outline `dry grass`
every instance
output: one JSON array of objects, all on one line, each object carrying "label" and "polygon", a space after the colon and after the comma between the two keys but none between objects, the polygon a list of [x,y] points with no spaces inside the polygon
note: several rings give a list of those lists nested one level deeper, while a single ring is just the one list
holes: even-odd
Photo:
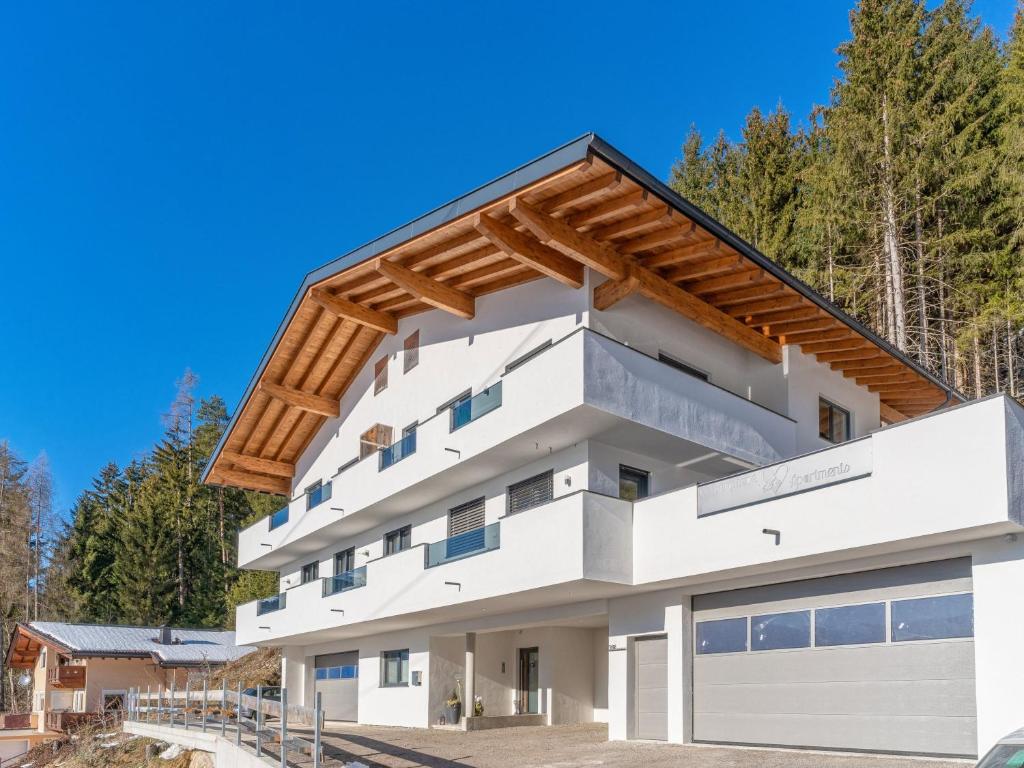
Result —
[{"label": "dry grass", "polygon": [[213,671],[211,678],[211,688],[218,688],[225,680],[229,688],[234,689],[240,682],[243,688],[254,687],[258,685],[268,685],[275,686],[280,685],[281,675],[281,658],[280,649],[274,648],[261,648],[256,651]]},{"label": "dry grass", "polygon": [[129,736],[121,731],[120,723],[98,722],[35,747],[20,761],[20,765],[29,765],[33,768],[138,768],[152,764],[153,768],[188,768],[192,753],[185,751],[172,760],[155,759],[147,761],[146,754],[147,745],[154,743],[151,739]]}]

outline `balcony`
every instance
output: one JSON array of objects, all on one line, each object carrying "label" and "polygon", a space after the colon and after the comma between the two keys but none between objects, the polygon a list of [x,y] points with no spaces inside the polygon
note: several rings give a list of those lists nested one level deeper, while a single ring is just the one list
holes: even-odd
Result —
[{"label": "balcony", "polygon": [[525,511],[503,517],[495,523],[437,542],[417,546],[367,563],[360,587],[333,593],[307,584],[288,590],[288,608],[271,616],[258,614],[256,601],[238,607],[236,614],[237,642],[263,644],[312,642],[319,631],[330,630],[332,639],[364,634],[382,625],[396,629],[480,614],[480,610],[496,611],[557,604],[571,595],[573,600],[587,600],[623,594],[632,580],[632,505],[628,502],[585,491],[578,491]]},{"label": "balcony", "polygon": [[351,570],[329,577],[322,579],[323,585],[323,598],[353,589],[366,586],[367,583],[366,566]]},{"label": "balcony", "polygon": [[287,506],[273,513],[269,517],[269,530],[272,531],[287,523],[289,519],[289,507]]},{"label": "balcony", "polygon": [[717,454],[757,465],[775,462],[795,454],[796,426],[790,419],[589,330],[580,329],[544,350],[472,397],[419,422],[416,432],[378,453],[379,459],[348,463],[350,447],[331,442],[324,450],[324,463],[346,468],[334,477],[333,503],[306,510],[303,496],[293,501],[288,521],[272,529],[263,520],[239,532],[238,563],[245,568],[276,570],[321,551],[326,542],[343,539],[419,509],[481,480],[536,459],[536,444],[554,452],[588,439],[604,439],[642,453],[646,450],[679,463]]},{"label": "balcony", "polygon": [[416,431],[414,430],[404,436],[398,441],[387,447],[383,448],[378,451],[379,459],[379,472],[387,469],[408,456],[415,454],[417,441]]},{"label": "balcony", "polygon": [[79,689],[85,687],[86,677],[86,667],[81,665],[61,665],[54,667],[47,668],[47,681],[49,685],[55,688],[68,689]]},{"label": "balcony", "polygon": [[286,607],[287,597],[287,593],[282,593],[268,597],[260,599],[255,602],[256,608],[256,615],[260,616],[282,610]]},{"label": "balcony", "polygon": [[636,584],[670,582],[681,585],[706,581],[725,571],[737,576],[792,562],[838,561],[913,549],[1021,532],[1024,503],[1024,407],[1002,396],[970,403],[878,430],[866,437],[781,462],[638,502],[635,507]]},{"label": "balcony", "polygon": [[484,416],[502,405],[502,382],[500,380],[475,396],[460,402],[450,408],[450,432],[454,432]]},{"label": "balcony", "polygon": [[425,567],[430,568],[464,558],[490,551],[500,547],[500,522],[480,527],[426,546]]},{"label": "balcony", "polygon": [[97,713],[73,712],[47,711],[44,718],[45,728],[50,731],[65,733],[72,732],[80,728],[87,726],[100,717]]}]

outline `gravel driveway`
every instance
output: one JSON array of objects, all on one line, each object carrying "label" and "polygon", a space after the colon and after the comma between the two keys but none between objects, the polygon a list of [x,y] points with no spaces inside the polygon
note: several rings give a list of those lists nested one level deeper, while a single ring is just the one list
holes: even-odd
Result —
[{"label": "gravel driveway", "polygon": [[594,766],[633,768],[808,768],[962,768],[973,763],[963,761],[857,755],[791,750],[774,750],[688,745],[672,745],[641,742],[608,742],[606,725],[595,725],[518,728],[469,732],[329,724],[324,736],[325,768],[338,768],[348,762],[357,761],[371,768],[543,768],[580,768]]}]

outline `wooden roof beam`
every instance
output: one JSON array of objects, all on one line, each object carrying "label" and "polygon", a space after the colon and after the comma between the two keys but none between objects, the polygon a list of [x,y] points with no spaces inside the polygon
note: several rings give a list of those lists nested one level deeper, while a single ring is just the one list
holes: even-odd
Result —
[{"label": "wooden roof beam", "polygon": [[[619,252],[624,254],[631,255],[655,248],[678,239],[688,237],[695,229],[695,224],[688,221],[681,225],[675,225],[659,230],[630,241],[617,245]],[[673,219],[673,211],[668,209],[668,220]]]},{"label": "wooden roof beam", "polygon": [[388,334],[397,334],[398,319],[388,313],[375,310],[331,294],[323,289],[315,288],[310,291],[311,300],[335,316],[352,321]]},{"label": "wooden roof beam", "polygon": [[728,255],[701,261],[688,262],[675,267],[665,272],[663,276],[671,282],[678,282],[716,275],[724,272],[728,272],[741,266],[743,258],[738,255]]},{"label": "wooden roof beam", "polygon": [[593,230],[587,233],[595,240],[603,241],[632,233],[637,230],[655,223],[668,220],[670,216],[669,208],[660,204],[658,207],[645,211],[636,215],[607,225],[598,229]]},{"label": "wooden roof beam", "polygon": [[582,234],[567,224],[543,213],[516,198],[510,205],[510,213],[531,231],[537,239],[546,244],[555,243],[572,252],[577,260],[607,277],[616,280],[624,280],[629,273],[628,261],[609,245],[597,242],[592,236]]},{"label": "wooden roof beam", "polygon": [[763,325],[766,329],[766,333],[773,336],[784,335],[788,337],[792,334],[809,331],[819,331],[830,330],[836,326],[837,321],[830,316],[821,316],[816,318],[805,320],[797,320],[770,324],[754,323],[758,326]]},{"label": "wooden roof beam", "polygon": [[801,320],[808,320],[820,316],[820,311],[815,307],[799,306],[794,308],[749,314],[741,316],[744,321],[752,325],[775,324]]},{"label": "wooden roof beam", "polygon": [[842,343],[845,339],[849,337],[850,331],[847,327],[838,327],[824,330],[811,330],[797,331],[791,330],[786,334],[790,343],[802,346],[808,343],[814,342],[827,343]]},{"label": "wooden roof beam", "polygon": [[291,484],[289,480],[282,478],[269,477],[218,467],[214,469],[210,482],[235,487],[245,488],[257,491],[286,496],[291,494]]},{"label": "wooden roof beam", "polygon": [[619,212],[627,208],[635,207],[642,204],[647,200],[648,192],[643,189],[638,189],[611,199],[582,211],[564,216],[562,220],[574,227],[578,227],[593,223],[600,219]]},{"label": "wooden roof beam", "polygon": [[695,295],[713,294],[717,292],[750,285],[752,283],[759,283],[766,277],[762,269],[756,268],[748,270],[701,281],[685,286],[686,290]]},{"label": "wooden roof beam", "polygon": [[868,385],[913,383],[920,384],[922,380],[908,371],[905,370],[882,373],[852,374],[858,384],[864,386]]},{"label": "wooden roof beam", "polygon": [[802,298],[796,295],[784,295],[777,298],[756,300],[737,304],[728,308],[727,313],[735,317],[743,317],[765,312],[777,311],[809,306]]},{"label": "wooden roof beam", "polygon": [[338,400],[302,391],[297,389],[266,381],[260,381],[259,390],[287,405],[312,413],[337,418],[340,414],[340,405]]},{"label": "wooden roof beam", "polygon": [[542,273],[572,288],[579,289],[584,283],[584,266],[561,252],[489,216],[477,215],[473,221],[474,227],[511,258]]},{"label": "wooden roof beam", "polygon": [[226,450],[222,450],[220,458],[244,470],[288,478],[293,478],[295,471],[294,464],[268,459]]},{"label": "wooden roof beam", "polygon": [[786,288],[781,283],[767,282],[740,288],[724,290],[720,293],[716,293],[707,297],[708,302],[720,308],[724,308],[745,303],[751,300],[758,300],[779,297],[786,295]]},{"label": "wooden roof beam", "polygon": [[407,292],[427,304],[465,319],[472,319],[475,314],[475,300],[473,296],[465,292],[434,280],[421,274],[384,259],[377,259],[375,266],[376,271],[386,277]]},{"label": "wooden roof beam", "polygon": [[892,358],[881,355],[877,357],[858,361],[854,361],[835,363],[831,363],[830,366],[833,370],[843,371],[845,373],[854,373],[866,371],[871,371],[875,373],[890,371],[903,371],[907,368]]},{"label": "wooden roof beam", "polygon": [[593,290],[593,304],[595,309],[602,311],[607,310],[623,299],[638,292],[639,282],[634,275],[620,281],[608,279]]},{"label": "wooden roof beam", "polygon": [[800,345],[802,351],[806,354],[813,354],[817,356],[820,362],[828,362],[820,359],[822,354],[841,354],[853,352],[855,353],[870,350],[878,351],[876,347],[860,337],[854,337],[848,333],[838,337],[822,340],[816,340],[811,338],[794,341]]},{"label": "wooden roof beam", "polygon": [[880,402],[880,414],[883,420],[891,424],[907,420],[909,417],[892,407],[883,402]]},{"label": "wooden roof beam", "polygon": [[[824,363],[833,363],[856,362],[875,359],[881,359],[883,356],[878,348],[865,342],[859,342],[857,346],[854,346],[847,349],[840,349],[816,354],[818,361]],[[843,366],[833,366],[834,370]]]},{"label": "wooden roof beam", "polygon": [[542,201],[537,205],[544,211],[550,213],[567,206],[577,204],[589,197],[599,193],[617,188],[622,182],[621,172],[613,171],[582,183],[574,187],[564,191]]},{"label": "wooden roof beam", "polygon": [[710,256],[725,255],[726,251],[718,239],[706,239],[698,242],[685,245],[660,253],[642,258],[643,265],[648,268],[660,268]]}]

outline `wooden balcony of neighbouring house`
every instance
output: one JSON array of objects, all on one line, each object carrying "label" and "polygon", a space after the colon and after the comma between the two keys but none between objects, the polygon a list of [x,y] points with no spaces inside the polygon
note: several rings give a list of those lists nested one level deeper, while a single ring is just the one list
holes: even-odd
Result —
[{"label": "wooden balcony of neighbouring house", "polygon": [[52,667],[47,670],[47,680],[49,685],[55,688],[66,689],[80,689],[85,687],[86,666],[76,665],[59,665],[61,666]]},{"label": "wooden balcony of neighbouring house", "polygon": [[65,733],[73,731],[89,723],[97,717],[97,713],[87,712],[71,712],[49,711],[45,713],[45,725],[47,730]]}]

